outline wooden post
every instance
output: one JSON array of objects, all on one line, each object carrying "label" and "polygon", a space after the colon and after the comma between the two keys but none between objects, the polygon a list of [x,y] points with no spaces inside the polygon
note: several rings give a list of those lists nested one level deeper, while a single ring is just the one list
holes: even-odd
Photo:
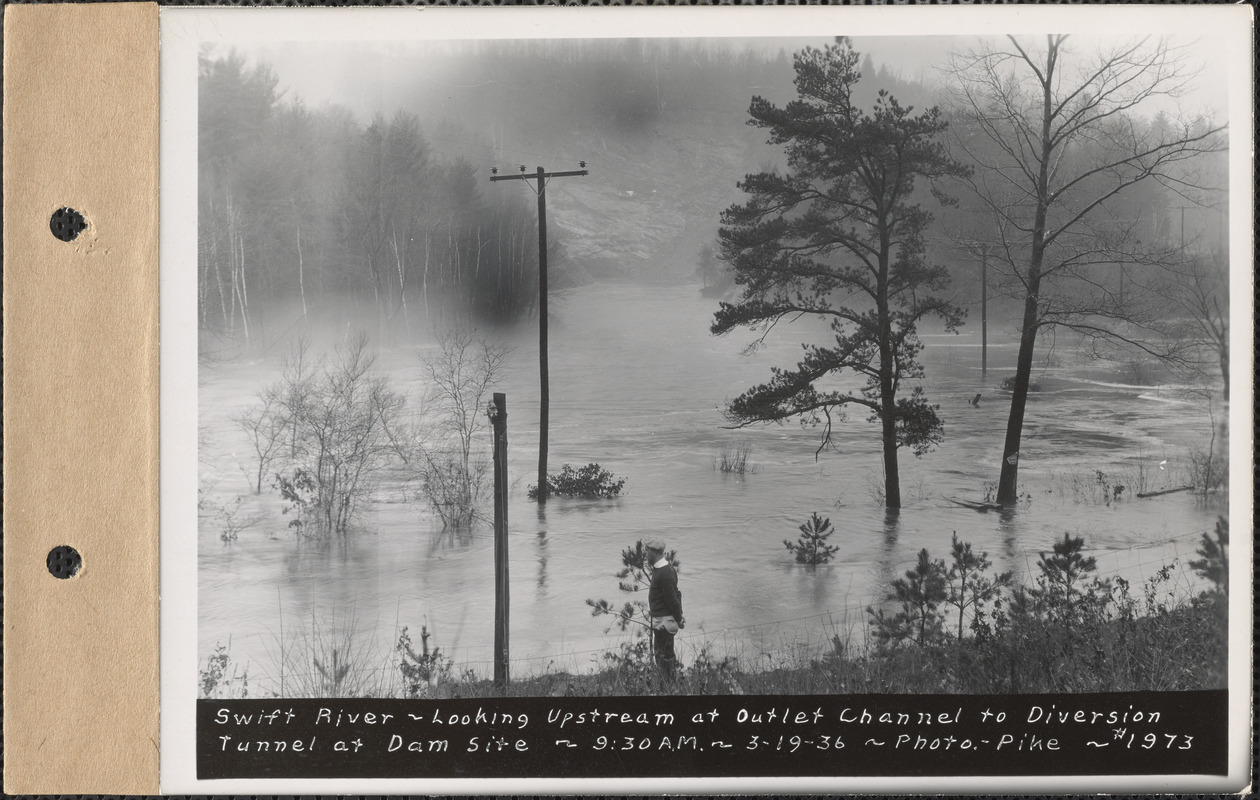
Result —
[{"label": "wooden post", "polygon": [[507,495],[508,491],[507,468],[507,418],[505,394],[495,392],[489,412],[493,427],[494,522],[495,586],[494,676],[493,684],[497,696],[506,696],[508,681],[509,628],[508,621],[509,611]]}]

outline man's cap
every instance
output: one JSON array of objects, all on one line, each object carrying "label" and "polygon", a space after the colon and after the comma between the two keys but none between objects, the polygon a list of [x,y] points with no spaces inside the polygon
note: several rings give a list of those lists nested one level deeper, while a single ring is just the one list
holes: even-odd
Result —
[{"label": "man's cap", "polygon": [[644,542],[644,547],[647,549],[655,550],[664,552],[665,548],[665,544],[660,538],[652,538]]}]

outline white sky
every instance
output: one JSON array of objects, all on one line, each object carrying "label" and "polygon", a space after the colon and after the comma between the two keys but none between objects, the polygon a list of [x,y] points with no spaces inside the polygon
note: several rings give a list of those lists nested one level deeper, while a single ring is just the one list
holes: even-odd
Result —
[{"label": "white sky", "polygon": [[[378,109],[387,113],[394,109],[376,108],[381,86],[388,84],[392,70],[407,61],[403,55],[414,47],[416,52],[424,52],[423,42],[391,42],[383,44],[360,40],[341,42],[298,43],[269,41],[239,48],[244,55],[269,61],[279,74],[281,87],[302,98],[308,106],[318,107],[330,102],[346,105],[363,117]],[[941,69],[947,65],[951,53],[981,45],[984,41],[978,36],[957,35],[953,36],[854,36],[854,48],[906,79],[933,82],[945,80]],[[1179,43],[1187,45],[1189,58],[1203,68],[1191,91],[1180,103],[1187,112],[1214,111],[1219,118],[1225,115],[1227,84],[1226,65],[1213,54],[1220,52],[1219,45],[1212,37],[1182,37]],[[784,38],[730,39],[727,46],[737,50],[748,47],[772,53],[782,49],[791,54],[808,43],[825,44],[830,38]],[[1074,42],[1080,48],[1117,42],[1122,37],[1086,35]],[[1172,102],[1150,107],[1154,110],[1175,111]]]}]

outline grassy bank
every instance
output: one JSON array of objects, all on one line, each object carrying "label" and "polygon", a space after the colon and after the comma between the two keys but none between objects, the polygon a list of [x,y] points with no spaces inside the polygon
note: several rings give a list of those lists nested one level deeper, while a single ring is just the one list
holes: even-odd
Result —
[{"label": "grassy bank", "polygon": [[[1051,693],[1224,688],[1227,659],[1228,525],[1222,518],[1212,534],[1204,534],[1194,561],[1165,565],[1140,586],[1117,576],[1100,576],[1081,539],[1066,534],[1041,556],[1035,578],[1017,585],[1009,573],[994,573],[985,554],[955,539],[946,559],[922,551],[914,568],[892,582],[882,604],[868,609],[866,626],[846,637],[834,634],[825,652],[801,650],[773,654],[773,668],[754,669],[738,658],[713,656],[714,647],[703,643],[670,680],[654,667],[646,628],[632,625],[630,637],[599,657],[595,671],[576,674],[551,670],[512,678],[510,696],[626,696],[656,694]],[[459,667],[436,645],[425,627],[417,635],[403,627],[391,652],[372,653],[356,642],[352,631],[329,635],[312,619],[310,633],[290,637],[279,645],[275,669],[291,676],[277,692],[276,675],[252,675],[231,661],[230,642],[205,661],[199,681],[201,697],[273,696],[488,697],[496,694],[488,677]],[[1192,574],[1201,590],[1187,592]]]}]

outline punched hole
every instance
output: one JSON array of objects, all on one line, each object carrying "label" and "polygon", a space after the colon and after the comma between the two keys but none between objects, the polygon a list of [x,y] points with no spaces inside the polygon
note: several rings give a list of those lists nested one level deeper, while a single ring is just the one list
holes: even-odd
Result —
[{"label": "punched hole", "polygon": [[76,575],[82,567],[82,558],[75,548],[68,546],[59,546],[52,549],[47,556],[47,567],[49,572],[58,579],[67,579]]},{"label": "punched hole", "polygon": [[55,237],[64,242],[69,242],[76,238],[87,226],[87,222],[81,213],[69,207],[63,207],[53,213],[50,222],[50,229]]}]

